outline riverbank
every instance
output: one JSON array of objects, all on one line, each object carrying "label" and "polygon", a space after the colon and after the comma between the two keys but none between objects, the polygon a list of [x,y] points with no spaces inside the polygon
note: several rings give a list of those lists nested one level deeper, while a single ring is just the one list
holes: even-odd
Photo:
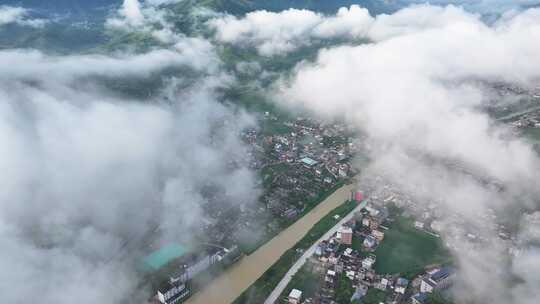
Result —
[{"label": "riverbank", "polygon": [[[250,255],[246,256],[234,265],[233,265],[201,291],[190,298],[185,302],[191,304],[227,304],[233,302],[242,294],[247,295],[247,289],[260,278],[265,274],[265,277],[272,276],[266,271],[286,254],[291,256],[290,249],[296,246],[319,221],[350,198],[351,191],[355,189],[355,185],[345,185],[337,190],[320,203],[308,213],[273,238]],[[275,285],[269,289],[260,302],[252,302],[240,301],[236,303],[262,303],[266,297],[271,291]],[[282,278],[279,275],[275,284]],[[294,259],[295,257],[294,250],[292,250]],[[307,243],[304,249],[309,247]],[[312,240],[319,239],[317,237]],[[321,233],[322,235],[326,230]],[[290,266],[294,261],[293,259]]]},{"label": "riverbank", "polygon": [[340,181],[334,186],[330,189],[326,191],[319,193],[318,197],[308,202],[307,206],[301,213],[297,218],[290,220],[284,220],[280,228],[280,230],[266,235],[258,240],[254,243],[245,244],[243,243],[239,243],[239,247],[240,247],[244,254],[249,255],[254,252],[267,242],[287,228],[292,225],[300,218],[304,216],[325,200],[332,194],[344,185],[344,182]]},{"label": "riverbank", "polygon": [[[352,219],[355,212],[359,211],[367,205],[366,201],[359,203],[349,201],[326,216],[318,223],[314,227],[307,235],[321,235],[318,240],[315,241],[309,240],[309,249],[305,250],[303,254],[291,267],[289,266],[285,275],[281,278],[279,282],[272,291],[264,303],[267,304],[272,304],[276,302],[293,277],[298,271],[314,253],[319,243],[332,237],[338,230],[341,226]],[[337,220],[333,217],[337,214],[341,216]],[[305,244],[299,244],[300,247]]]}]

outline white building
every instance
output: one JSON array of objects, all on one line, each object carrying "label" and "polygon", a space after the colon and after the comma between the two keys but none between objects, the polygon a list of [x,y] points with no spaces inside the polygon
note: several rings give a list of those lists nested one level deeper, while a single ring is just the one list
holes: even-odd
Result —
[{"label": "white building", "polygon": [[443,230],[443,226],[442,222],[434,220],[431,224],[431,228],[433,231],[440,232]]},{"label": "white building", "polygon": [[377,242],[376,238],[371,235],[368,235],[364,240],[363,242],[363,246],[369,249],[370,249],[376,246]]},{"label": "white building", "polygon": [[190,290],[185,283],[182,283],[169,281],[162,285],[157,291],[157,298],[161,304],[175,304],[188,297],[190,293]]},{"label": "white building", "polygon": [[368,227],[370,226],[370,219],[366,217],[367,218],[363,218],[362,221],[362,225]]},{"label": "white building", "polygon": [[303,157],[305,158],[300,159],[300,162],[306,167],[310,168],[318,164],[318,162],[308,157]]},{"label": "white building", "polygon": [[420,291],[423,293],[430,293],[437,289],[444,289],[450,286],[452,282],[453,276],[452,272],[449,268],[445,267],[435,272],[428,277],[423,279],[420,286]]},{"label": "white building", "polygon": [[375,217],[379,216],[380,212],[381,211],[373,207],[368,205],[368,206],[365,207],[365,208],[369,213],[371,216]]},{"label": "white building", "polygon": [[376,260],[376,257],[373,255],[369,255],[369,256],[362,260],[362,267],[366,269],[371,269],[371,268],[374,264]]},{"label": "white building", "polygon": [[377,283],[373,286],[376,288],[380,290],[385,291],[387,289],[389,282],[386,278],[382,278],[379,283]]},{"label": "white building", "polygon": [[405,292],[409,282],[407,279],[403,278],[398,278],[396,282],[394,291],[397,293],[405,294]]},{"label": "white building", "polygon": [[332,270],[328,270],[326,275],[325,276],[325,282],[333,284],[335,280],[336,276],[336,272]]},{"label": "white building", "polygon": [[288,303],[291,304],[299,304],[301,300],[302,295],[302,291],[301,291],[297,289],[292,289],[288,297]]}]

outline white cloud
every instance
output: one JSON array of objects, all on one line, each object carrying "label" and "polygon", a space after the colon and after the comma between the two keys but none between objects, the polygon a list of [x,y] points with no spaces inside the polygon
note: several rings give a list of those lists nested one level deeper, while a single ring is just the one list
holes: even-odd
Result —
[{"label": "white cloud", "polygon": [[[485,137],[491,127],[485,116],[470,110],[481,102],[481,92],[469,87],[451,84],[469,78],[516,81],[525,83],[539,76],[540,58],[540,45],[532,42],[540,38],[539,10],[530,10],[495,28],[490,28],[474,17],[460,18],[454,23],[450,22],[446,26],[432,25],[417,29],[415,25],[395,33],[392,38],[380,42],[353,47],[341,47],[321,51],[315,65],[300,66],[287,93],[322,113],[354,113],[373,134],[386,139],[410,141],[434,152],[445,151],[448,155],[469,158],[481,163],[499,178],[509,177],[509,171],[529,172],[531,155],[521,158],[515,156],[527,149],[519,141],[507,145],[502,151],[494,148],[504,143],[495,137]],[[491,163],[506,163],[514,159],[514,167],[496,172],[498,168]],[[417,128],[426,131],[420,139],[405,135]],[[394,24],[378,27],[387,32],[393,31]],[[422,19],[425,10],[420,6],[417,19]],[[470,149],[479,145],[492,149]],[[515,163],[516,158],[524,163]],[[440,139],[448,136],[446,141]]]},{"label": "white cloud", "polygon": [[469,24],[478,22],[478,16],[465,13],[462,8],[451,6],[442,7],[427,5],[419,5],[405,8],[393,14],[389,15],[384,14],[376,16],[367,33],[366,37],[374,41],[379,41],[390,38],[394,36],[402,35],[410,33],[414,34],[424,30],[433,30],[437,28],[444,28],[453,25],[457,26],[461,23]]},{"label": "white cloud", "polygon": [[271,55],[288,52],[307,42],[305,39],[313,29],[317,25],[321,23],[323,18],[321,15],[308,10],[291,9],[278,13],[266,11],[257,11],[248,13],[242,18],[238,18],[230,15],[210,20],[208,25],[216,31],[216,38],[221,42],[245,44],[256,46],[260,53],[264,55]]},{"label": "white cloud", "polygon": [[45,25],[47,21],[42,19],[32,19],[28,18],[29,11],[27,9],[20,7],[4,6],[0,5],[0,26],[8,24],[16,24],[25,26],[36,27],[41,27]]},{"label": "white cloud", "polygon": [[[177,31],[174,24],[170,20],[173,16],[167,8],[160,7],[161,4],[171,3],[177,1],[165,1],[161,0],[140,2],[137,0],[124,0],[123,5],[108,18],[105,22],[105,27],[112,30],[116,30],[128,32],[137,32],[147,34],[155,39],[159,42],[171,46],[180,43],[180,44],[189,43],[190,38],[187,38],[184,33]],[[183,42],[185,38],[189,42]]]},{"label": "white cloud", "polygon": [[220,62],[215,49],[214,45],[207,40],[202,38],[196,37],[187,37],[179,40],[174,46],[174,47],[180,54],[183,58],[186,58],[186,63],[188,63],[192,66],[199,70],[206,70],[214,72],[217,71],[217,67],[219,66]]},{"label": "white cloud", "polygon": [[158,9],[153,5],[146,3],[141,4],[138,0],[124,0],[122,6],[117,10],[113,16],[106,20],[106,26],[110,28],[124,30],[140,30],[149,29],[154,22],[162,25],[165,27],[166,23],[164,19],[164,12]]},{"label": "white cloud", "polygon": [[[363,170],[368,174],[383,174],[393,182],[426,201],[442,203],[437,210],[450,210],[475,224],[476,230],[491,235],[490,227],[497,224],[484,218],[490,208],[497,210],[502,207],[534,206],[539,197],[540,159],[529,144],[513,135],[479,109],[484,104],[486,95],[473,81],[502,81],[526,87],[537,86],[540,79],[540,9],[533,9],[507,16],[491,26],[484,24],[479,17],[452,6],[443,8],[423,5],[408,8],[391,15],[383,15],[375,17],[367,32],[372,42],[356,46],[342,46],[321,50],[315,62],[306,62],[298,65],[290,78],[282,81],[278,98],[287,104],[304,107],[322,116],[345,117],[366,132],[372,145],[373,164]],[[528,280],[517,289],[505,284],[507,270],[500,262],[512,258],[504,251],[505,245],[497,243],[484,248],[466,247],[456,252],[458,261],[463,270],[461,276],[464,282],[458,300],[497,303],[529,303],[540,296],[534,286],[539,279],[538,275],[524,272],[527,264],[534,260],[534,253],[523,263],[515,261],[514,274]],[[506,188],[500,192],[471,177],[468,172],[492,180],[500,181]],[[480,281],[499,282],[495,286],[476,284]],[[433,160],[451,162],[452,166],[434,163]],[[521,298],[516,295],[525,293],[529,296]],[[488,271],[495,267],[501,271]]]},{"label": "white cloud", "polygon": [[23,8],[19,7],[1,6],[0,7],[0,25],[17,22],[17,21],[21,21],[24,16],[26,15],[27,11]]},{"label": "white cloud", "polygon": [[260,54],[270,56],[286,53],[308,44],[312,38],[325,38],[342,37],[355,38],[363,36],[366,29],[372,19],[367,10],[356,5],[349,8],[341,8],[335,16],[327,17],[319,13],[307,10],[291,9],[280,12],[259,11],[251,12],[240,18],[228,15],[211,19],[207,24],[216,31],[216,39],[222,42],[237,44],[243,44],[256,47]]},{"label": "white cloud", "polygon": [[422,4],[408,7],[390,15],[384,14],[372,17],[366,9],[353,4],[350,8],[341,7],[335,15],[329,16],[307,10],[290,9],[280,12],[257,11],[249,13],[241,18],[229,15],[213,18],[207,24],[216,32],[215,37],[218,41],[255,47],[261,55],[269,56],[285,54],[312,43],[313,40],[338,38],[353,39],[365,39],[373,41],[380,41],[399,35],[446,27],[452,25],[457,27],[462,23],[469,24],[479,22],[479,15],[465,13],[463,8],[450,5],[445,7]]},{"label": "white cloud", "polygon": [[122,8],[119,11],[120,15],[121,15],[126,18],[126,21],[130,24],[135,25],[139,25],[143,23],[144,21],[144,17],[141,11],[141,9],[140,4],[138,0],[124,0]]},{"label": "white cloud", "polygon": [[[117,77],[123,75],[145,77],[165,68],[176,67],[185,67],[206,73],[212,73],[217,72],[220,63],[211,44],[205,40],[198,38],[188,38],[177,43],[175,50],[161,49],[138,55],[120,55],[116,56],[96,55],[71,55],[60,57],[49,57],[38,51],[32,50],[9,50],[1,52],[0,64],[4,66],[3,72],[0,76],[0,80],[16,78],[23,79],[63,80],[85,76],[96,76]],[[51,74],[51,70],[62,70],[62,73]]]},{"label": "white cloud", "polygon": [[322,38],[343,37],[348,37],[353,38],[364,37],[367,33],[365,32],[373,21],[373,19],[370,15],[367,9],[362,8],[356,5],[353,5],[349,8],[344,7],[340,8],[335,16],[325,17],[323,21],[314,28],[313,32],[313,36]]},{"label": "white cloud", "polygon": [[[190,66],[208,71],[203,57],[209,55],[196,50],[210,48],[204,41],[194,40],[178,47],[181,51],[160,50],[145,54],[114,57],[99,55],[50,56],[36,51],[0,51],[0,64],[3,68],[0,79],[0,182],[3,186],[0,195],[0,293],[6,303],[22,303],[26,295],[39,293],[40,302],[49,303],[120,303],[124,301],[144,303],[149,295],[138,288],[137,275],[133,269],[146,233],[157,226],[159,234],[152,236],[155,241],[177,240],[189,243],[189,229],[199,227],[204,214],[200,204],[208,203],[202,189],[213,184],[223,190],[221,203],[250,203],[256,195],[255,175],[243,165],[247,157],[244,144],[238,136],[241,129],[252,124],[250,117],[215,101],[215,88],[224,82],[220,75],[214,74],[184,82],[181,76],[173,77],[155,94],[165,98],[151,98],[134,102],[119,92],[113,92],[104,84],[132,79],[152,79],[154,74],[173,67]],[[231,161],[237,163],[237,167],[231,167]]]}]

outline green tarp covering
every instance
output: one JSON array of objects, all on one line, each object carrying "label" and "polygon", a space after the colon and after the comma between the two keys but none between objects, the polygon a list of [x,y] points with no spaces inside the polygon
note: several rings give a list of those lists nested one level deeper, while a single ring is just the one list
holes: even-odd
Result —
[{"label": "green tarp covering", "polygon": [[171,261],[187,253],[189,251],[186,247],[179,244],[172,243],[161,247],[159,250],[155,251],[149,255],[144,258],[143,261],[144,267],[150,270],[157,270]]}]

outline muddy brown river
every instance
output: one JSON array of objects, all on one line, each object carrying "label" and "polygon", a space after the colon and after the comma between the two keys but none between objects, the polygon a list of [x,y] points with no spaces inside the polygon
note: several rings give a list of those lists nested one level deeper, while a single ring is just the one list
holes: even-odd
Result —
[{"label": "muddy brown river", "polygon": [[250,255],[244,257],[211,282],[207,287],[201,290],[185,302],[189,304],[227,304],[232,302],[245,290],[260,277],[263,273],[275,263],[284,252],[295,245],[312,227],[316,223],[327,214],[350,198],[351,191],[355,189],[355,185],[345,185],[337,190],[307,214],[272,239]]}]

